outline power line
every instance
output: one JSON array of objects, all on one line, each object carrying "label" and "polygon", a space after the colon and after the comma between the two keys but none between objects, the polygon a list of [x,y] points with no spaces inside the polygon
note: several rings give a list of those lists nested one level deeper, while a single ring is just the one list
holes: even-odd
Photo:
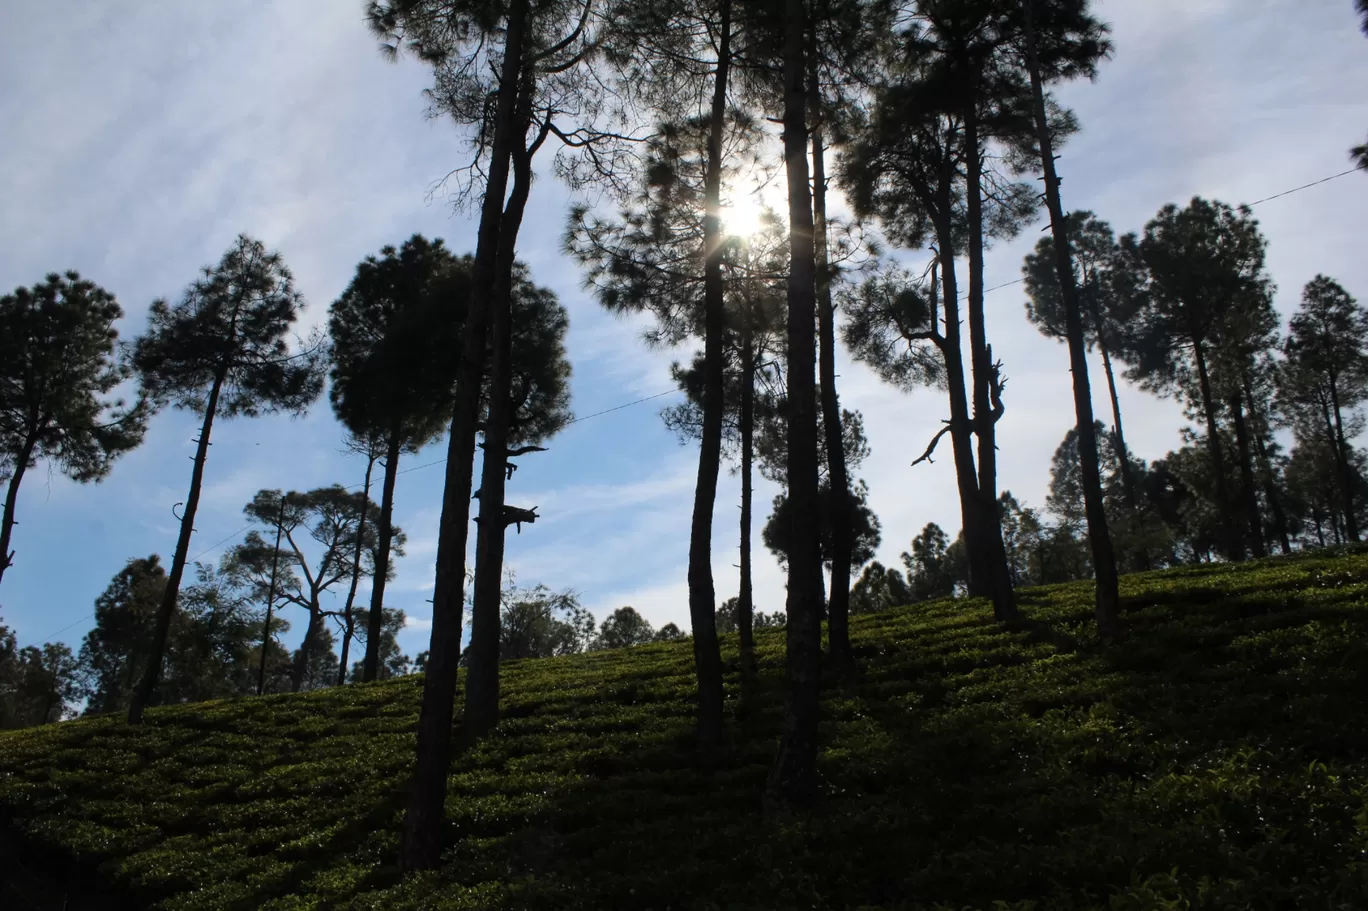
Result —
[{"label": "power line", "polygon": [[[1266,197],[1251,203],[1243,204],[1248,208],[1281,198],[1335,180],[1364,169],[1364,166],[1358,166],[1342,172],[1322,178],[1300,186]],[[990,293],[1010,286],[1022,283],[1025,278],[1019,278],[1014,280],[985,289],[984,294]],[[968,299],[968,294],[958,299],[961,302]]]},{"label": "power line", "polygon": [[1246,204],[1249,207],[1280,198],[1334,180],[1363,169],[1362,165],[1350,169],[1274,195]]}]

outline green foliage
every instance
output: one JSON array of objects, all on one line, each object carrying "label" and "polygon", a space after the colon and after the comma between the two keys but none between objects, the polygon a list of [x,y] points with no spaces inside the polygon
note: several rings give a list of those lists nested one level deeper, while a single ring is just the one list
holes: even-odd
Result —
[{"label": "green foliage", "polygon": [[[764,817],[759,802],[782,712],[783,633],[757,633],[758,685],[753,711],[734,721],[735,744],[710,764],[699,763],[692,742],[693,681],[690,643],[666,643],[510,664],[503,670],[504,713],[497,731],[452,763],[442,869],[401,882],[393,865],[422,682],[416,677],[311,692],[153,709],[141,728],[93,718],[5,734],[0,741],[0,802],[12,833],[54,872],[70,860],[134,906],[160,908],[538,909],[827,907],[877,909],[1254,909],[1362,907],[1368,899],[1367,733],[1359,722],[1368,656],[1368,550],[1123,576],[1128,640],[1105,646],[1093,639],[1091,586],[1083,583],[1020,591],[1029,622],[999,625],[981,601],[941,601],[853,617],[851,634],[865,670],[857,685],[828,685],[823,700],[822,799],[816,811],[785,819]],[[729,704],[736,707],[741,668],[730,663]],[[724,635],[724,655],[733,660],[739,643]]]},{"label": "green foliage", "polygon": [[19,728],[48,724],[68,717],[81,692],[78,663],[68,647],[61,643],[46,643],[42,646],[29,646],[18,648],[13,634],[0,624],[0,729]]},{"label": "green foliage", "polygon": [[[852,510],[851,530],[853,539],[852,568],[859,568],[872,559],[881,541],[881,524],[868,502],[868,486],[863,480],[857,480],[850,491],[850,503]],[[789,498],[785,492],[775,496],[770,516],[762,530],[762,540],[782,564],[787,564],[788,543],[793,516]],[[833,493],[829,480],[823,479],[818,491],[818,520],[820,524],[820,542],[823,564],[830,568],[833,551]]]},{"label": "green foliage", "polygon": [[329,396],[338,418],[357,438],[386,440],[392,434],[398,435],[403,451],[415,451],[442,434],[451,415],[470,280],[470,258],[458,259],[439,240],[431,241],[416,234],[397,250],[390,245],[362,261],[346,290],[329,309],[329,329],[333,350]]},{"label": "green foliage", "polygon": [[[740,598],[735,596],[725,600],[715,613],[715,622],[718,634],[734,633],[739,630],[738,614]],[[786,619],[784,611],[769,613],[752,610],[752,629],[759,629],[784,626]],[[656,633],[658,640],[673,638],[662,635],[672,624],[668,624]]]},{"label": "green foliage", "polygon": [[223,386],[215,413],[220,417],[254,416],[279,411],[300,414],[319,396],[323,388],[325,348],[317,335],[300,351],[291,353],[287,337],[305,305],[279,253],[269,253],[261,242],[241,235],[216,267],[204,267],[202,277],[191,284],[177,305],[159,299],[150,307],[148,331],[133,346],[133,365],[140,375],[144,392],[153,400],[204,414],[210,389],[218,380]]},{"label": "green foliage", "polygon": [[619,649],[644,644],[655,640],[656,633],[650,623],[631,606],[624,606],[616,610],[600,624],[598,635],[591,644],[593,650]]},{"label": "green foliage", "polygon": [[876,560],[867,565],[850,590],[849,609],[852,614],[875,612],[910,603],[915,600],[902,573],[893,568],[886,568]]},{"label": "green foliage", "polygon": [[129,406],[109,395],[131,375],[117,351],[118,334],[113,324],[124,315],[113,295],[72,271],[63,275],[49,274],[45,281],[0,297],[0,481],[9,481],[0,534],[0,578],[13,559],[9,546],[15,519],[15,498],[25,472],[44,459],[52,460],[66,476],[80,482],[99,481],[109,473],[115,458],[141,444],[151,409],[144,398]]},{"label": "green foliage", "polygon": [[571,591],[555,592],[540,584],[530,589],[515,589],[504,592],[500,626],[499,657],[501,661],[529,658],[545,658],[581,652],[590,646],[595,634],[595,622],[591,614],[579,604],[577,596]]}]

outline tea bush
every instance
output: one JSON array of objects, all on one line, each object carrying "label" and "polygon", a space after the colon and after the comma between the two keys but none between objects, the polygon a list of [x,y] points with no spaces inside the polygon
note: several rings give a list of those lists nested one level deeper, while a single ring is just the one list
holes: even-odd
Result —
[{"label": "tea bush", "polygon": [[504,665],[504,720],[493,735],[458,757],[451,772],[443,868],[402,882],[394,867],[421,677],[312,692],[156,709],[139,729],[115,719],[88,719],[0,735],[0,819],[11,870],[25,865],[34,890],[97,889],[96,907],[191,909],[739,909],[803,908],[1009,911],[1368,907],[1368,554],[1361,550],[1137,575],[1122,579],[1129,635],[1109,646],[1094,639],[1089,585],[1052,586],[1020,592],[1025,621],[1002,626],[979,601],[944,601],[856,617],[851,627],[861,669],[854,679],[827,680],[823,715],[822,800],[812,812],[767,816],[761,801],[782,707],[783,631],[758,633],[759,682],[743,703],[734,636],[727,637],[729,741],[703,756],[693,748],[691,651],[687,641]]}]

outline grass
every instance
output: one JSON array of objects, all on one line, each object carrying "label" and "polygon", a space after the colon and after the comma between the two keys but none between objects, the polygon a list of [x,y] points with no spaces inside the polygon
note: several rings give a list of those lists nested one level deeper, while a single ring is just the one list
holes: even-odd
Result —
[{"label": "grass", "polygon": [[[1181,909],[1368,908],[1368,555],[1367,551],[1137,575],[1122,579],[1130,636],[1119,646],[1100,646],[1092,635],[1090,587],[1076,584],[1021,591],[1027,622],[1004,628],[979,603],[941,602],[856,618],[851,627],[862,670],[857,681],[827,686],[823,710],[822,801],[812,813],[767,819],[759,800],[775,744],[782,693],[782,631],[760,634],[761,688],[752,710],[729,720],[730,743],[704,759],[691,748],[691,660],[688,642],[505,665],[504,720],[493,736],[455,761],[447,807],[449,848],[441,871],[401,882],[393,863],[421,679],[154,710],[142,729],[99,718],[0,735],[0,822],[11,867],[27,866],[37,895],[73,894],[87,906],[181,909],[773,909]],[[738,709],[735,666],[728,676],[728,706]]]}]

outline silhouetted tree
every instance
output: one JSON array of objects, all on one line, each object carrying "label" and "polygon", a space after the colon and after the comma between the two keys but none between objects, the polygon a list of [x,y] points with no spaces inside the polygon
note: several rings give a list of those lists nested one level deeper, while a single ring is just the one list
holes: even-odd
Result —
[{"label": "silhouetted tree", "polygon": [[912,600],[917,602],[952,596],[955,592],[956,574],[950,564],[948,550],[950,543],[944,531],[935,523],[928,523],[912,541],[910,552],[902,553],[902,561],[904,566]]},{"label": "silhouetted tree", "polygon": [[115,458],[141,444],[151,407],[141,398],[131,406],[109,396],[131,373],[117,353],[117,332],[113,325],[124,313],[111,294],[71,270],[63,275],[49,274],[43,282],[0,297],[0,481],[8,481],[0,523],[0,580],[13,561],[11,546],[19,488],[27,471],[44,458],[56,464],[62,473],[79,482],[99,481],[109,473]]},{"label": "silhouetted tree", "polygon": [[[554,134],[566,148],[593,149],[597,131],[555,123],[558,116],[594,107],[591,97],[599,86],[585,71],[585,62],[596,55],[596,11],[591,3],[512,1],[505,9],[445,0],[378,0],[367,7],[368,22],[391,54],[406,46],[434,68],[435,84],[429,93],[434,109],[473,129],[474,160],[468,170],[467,193],[479,194],[481,209],[455,406],[450,431],[433,600],[433,626],[419,720],[416,769],[407,799],[399,862],[404,871],[433,868],[440,861],[440,831],[451,751],[451,727],[464,602],[465,557],[482,373],[487,347],[493,349],[492,384],[496,409],[504,409],[512,318],[511,303],[516,238],[532,180],[531,158],[548,135]],[[480,615],[497,617],[499,575],[491,549],[503,540],[499,537],[477,545],[477,561],[486,567],[476,582]],[[482,482],[482,525],[492,532],[504,519],[503,489],[491,466]],[[501,415],[486,417],[486,462],[503,460]],[[481,631],[482,653],[492,638]],[[603,163],[589,152],[591,169]],[[490,695],[481,695],[479,705],[489,705]]]},{"label": "silhouetted tree", "polygon": [[95,601],[95,625],[86,636],[79,653],[89,713],[102,714],[126,709],[138,680],[145,671],[158,609],[164,596],[166,573],[157,554],[130,560]]},{"label": "silhouetted tree", "polygon": [[816,380],[816,276],[812,196],[809,182],[808,71],[809,9],[805,0],[785,0],[783,11],[783,143],[788,203],[789,249],[786,366],[787,466],[788,496],[793,519],[789,548],[786,612],[786,698],[779,749],[769,777],[767,792],[790,805],[807,806],[816,798],[823,576],[820,541]]},{"label": "silhouetted tree", "polygon": [[[730,45],[721,44],[711,69],[713,92],[706,118],[690,117],[660,124],[646,147],[639,188],[624,201],[616,219],[599,218],[582,206],[572,213],[565,248],[586,268],[586,282],[604,307],[614,312],[651,312],[656,322],[646,339],[654,344],[672,344],[701,335],[705,346],[693,380],[697,403],[688,422],[688,435],[699,440],[700,452],[691,525],[688,576],[692,637],[700,698],[696,729],[701,743],[712,743],[721,735],[723,697],[721,663],[713,621],[716,598],[711,566],[712,522],[727,419],[726,368],[728,326],[744,329],[742,298],[759,290],[745,268],[748,257],[745,241],[723,238],[720,217],[724,178],[732,176],[732,155],[724,155],[724,138],[740,146],[754,139],[755,125],[748,120],[725,115]],[[724,0],[719,43],[730,34],[730,3]],[[683,4],[677,10],[698,12],[692,4]]]},{"label": "silhouetted tree", "polygon": [[216,417],[255,416],[280,411],[301,415],[322,391],[324,346],[315,340],[292,354],[285,338],[304,305],[279,254],[268,252],[261,242],[240,235],[216,267],[208,267],[174,307],[163,300],[152,303],[148,332],[136,341],[132,357],[145,394],[152,400],[193,411],[202,417],[191,481],[163,600],[159,610],[147,669],[129,708],[129,723],[140,723],[157,685],[193,531],[213,423]]},{"label": "silhouetted tree", "polygon": [[876,612],[911,603],[914,599],[903,575],[898,569],[885,567],[879,561],[872,561],[865,568],[850,591],[850,608],[852,614]]},{"label": "silhouetted tree", "polygon": [[[401,455],[417,451],[443,434],[451,417],[461,350],[460,343],[472,282],[470,261],[459,259],[447,250],[440,239],[432,241],[416,234],[397,249],[389,245],[360,263],[350,284],[330,309],[329,329],[333,344],[330,396],[335,414],[358,441],[377,441],[384,470],[377,526],[381,565],[388,563],[395,487]],[[383,623],[385,578],[379,577],[372,588],[362,680],[375,680],[379,669],[379,630]]]},{"label": "silhouetted tree", "polygon": [[[392,573],[392,567],[376,564],[379,549],[376,527],[362,524],[363,514],[375,507],[364,494],[345,490],[339,484],[306,492],[261,490],[243,510],[248,517],[268,529],[275,529],[278,522],[284,542],[279,555],[259,530],[249,532],[245,541],[230,552],[234,563],[249,575],[259,598],[264,602],[273,566],[276,577],[276,592],[287,602],[304,609],[309,617],[305,636],[295,656],[291,677],[292,690],[299,691],[308,679],[319,679],[312,669],[318,655],[327,651],[324,641],[328,616],[344,617],[341,611],[330,611],[324,608],[323,595],[352,574],[358,536],[362,543],[362,552],[371,558],[361,571],[372,578]],[[403,555],[403,532],[392,527],[392,554]],[[320,551],[312,559],[304,548],[306,534]]]},{"label": "silhouetted tree", "polygon": [[[492,729],[498,718],[499,675],[498,671],[502,594],[500,586],[490,593],[486,581],[503,575],[504,542],[508,525],[532,519],[527,511],[504,506],[503,487],[518,466],[508,458],[541,450],[539,445],[569,422],[569,378],[571,370],[564,344],[569,318],[553,292],[532,283],[524,266],[516,263],[512,268],[512,287],[498,292],[511,295],[511,324],[502,374],[493,376],[489,390],[489,422],[499,409],[501,432],[494,433],[487,427],[481,447],[484,453],[481,488],[475,494],[481,503],[477,549],[467,683],[464,710],[465,737],[474,738]],[[498,484],[497,499],[489,499],[487,484]]]},{"label": "silhouetted tree", "polygon": [[[1084,315],[1084,339],[1088,346],[1097,348],[1102,358],[1113,417],[1112,432],[1118,452],[1127,452],[1112,358],[1127,360],[1128,307],[1135,303],[1135,296],[1120,292],[1114,287],[1117,246],[1111,226],[1087,211],[1077,211],[1065,216],[1079,296]],[[1065,311],[1058,278],[1053,239],[1047,236],[1039,241],[1033,253],[1027,256],[1023,268],[1023,276],[1028,299],[1026,305],[1028,318],[1046,336],[1066,341]],[[1125,493],[1131,508],[1139,506],[1134,476],[1126,467],[1123,463]]]},{"label": "silhouetted tree", "polygon": [[1127,281],[1139,297],[1136,319],[1136,361],[1126,374],[1152,392],[1181,395],[1204,420],[1211,464],[1214,499],[1225,522],[1225,555],[1234,560],[1244,555],[1238,520],[1240,513],[1225,469],[1228,461],[1219,430],[1221,392],[1212,374],[1225,330],[1237,324],[1236,310],[1244,303],[1268,298],[1268,279],[1264,271],[1265,242],[1248,210],[1236,210],[1225,204],[1196,198],[1185,209],[1169,204],[1146,226],[1142,240],[1129,235],[1120,241],[1126,266],[1133,274]]},{"label": "silhouetted tree", "polygon": [[[1060,79],[1078,75],[1095,76],[1097,61],[1111,50],[1104,26],[1086,14],[1087,1],[1069,3],[1065,19],[1037,15],[1036,0],[1022,0],[1026,63],[1032,91],[1032,106],[1044,179],[1047,210],[1050,215],[1057,281],[1065,312],[1065,335],[1069,349],[1079,455],[1088,531],[1095,582],[1095,608],[1099,633],[1104,638],[1116,637],[1122,631],[1119,610],[1119,582],[1111,536],[1102,499],[1101,480],[1086,353],[1087,343],[1084,327],[1084,308],[1077,285],[1069,228],[1062,204],[1044,88],[1046,78]],[[1057,44],[1067,40],[1065,31],[1073,31],[1077,52],[1062,59],[1051,60],[1051,71],[1046,71],[1042,58],[1041,41]],[[1062,4],[1046,5],[1052,13]]]},{"label": "silhouetted tree", "polygon": [[1289,335],[1284,345],[1285,367],[1280,374],[1279,395],[1287,421],[1307,439],[1322,438],[1335,458],[1339,476],[1337,482],[1346,537],[1353,542],[1360,539],[1356,499],[1357,493],[1350,465],[1351,441],[1362,429],[1363,419],[1357,409],[1368,397],[1368,312],[1333,279],[1319,275],[1306,285],[1298,312],[1291,319]]},{"label": "silhouetted tree", "polygon": [[626,606],[617,609],[601,623],[598,634],[591,646],[594,650],[625,648],[653,641],[655,632],[651,624],[632,607]]},{"label": "silhouetted tree", "polygon": [[569,591],[555,592],[542,584],[529,589],[505,589],[503,611],[500,627],[500,661],[550,657],[581,652],[590,646],[595,636],[595,622],[591,614],[581,606],[575,594]]}]

